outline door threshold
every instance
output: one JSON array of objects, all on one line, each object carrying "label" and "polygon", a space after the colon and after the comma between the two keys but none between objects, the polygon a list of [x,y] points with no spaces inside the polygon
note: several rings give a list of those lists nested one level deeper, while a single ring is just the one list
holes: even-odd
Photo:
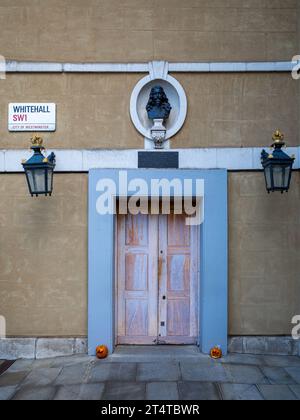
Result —
[{"label": "door threshold", "polygon": [[108,358],[111,360],[131,362],[153,362],[163,360],[180,360],[185,359],[207,357],[201,353],[199,347],[195,345],[157,345],[153,346],[139,345],[120,345],[115,348],[114,353]]}]

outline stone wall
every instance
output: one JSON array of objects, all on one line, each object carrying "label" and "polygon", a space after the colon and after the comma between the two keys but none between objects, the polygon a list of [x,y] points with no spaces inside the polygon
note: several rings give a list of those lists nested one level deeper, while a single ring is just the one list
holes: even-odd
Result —
[{"label": "stone wall", "polygon": [[231,173],[229,179],[229,232],[230,260],[229,279],[230,335],[291,335],[291,320],[296,314],[300,314],[300,285],[299,281],[300,263],[299,253],[300,245],[300,172],[294,172],[290,192],[286,195],[275,194],[267,195],[265,189],[263,173]]},{"label": "stone wall", "polygon": [[12,175],[0,175],[0,314],[6,317],[8,336],[32,337],[41,336],[63,336],[78,337],[87,335],[87,175],[75,174],[55,174],[55,193],[51,198],[41,197],[36,199],[29,196],[24,175]]},{"label": "stone wall", "polygon": [[290,60],[296,50],[297,42],[297,0],[121,0],[27,0],[0,0],[0,22],[1,30],[0,53],[10,59],[26,60],[65,61],[148,61],[158,59],[173,61],[240,61]]},{"label": "stone wall", "polygon": [[[129,112],[130,97],[135,84],[145,75],[135,74],[12,74],[0,82],[0,149],[18,149],[27,147],[29,134],[23,133],[8,133],[7,128],[8,102],[55,102],[57,106],[57,132],[44,134],[47,148],[82,149],[101,148],[105,149],[144,148],[144,140],[135,129],[130,119]],[[280,128],[285,134],[289,146],[299,146],[299,104],[297,86],[298,81],[293,80],[289,73],[267,74],[176,74],[175,76],[182,84],[187,93],[189,106],[187,119],[183,129],[172,141],[172,148],[225,147],[241,147],[268,146],[271,142],[271,135],[276,128]]]},{"label": "stone wall", "polygon": [[[0,302],[0,314],[7,318],[7,336],[32,337],[78,337],[87,335],[87,174],[55,174],[55,192],[52,198],[34,199],[28,196],[24,175],[0,175]],[[291,318],[300,312],[300,287],[299,283],[300,261],[299,257],[300,241],[300,173],[295,171],[290,194],[267,196],[262,173],[230,173],[229,178],[229,210],[230,248],[229,293],[230,335],[291,335]]]}]

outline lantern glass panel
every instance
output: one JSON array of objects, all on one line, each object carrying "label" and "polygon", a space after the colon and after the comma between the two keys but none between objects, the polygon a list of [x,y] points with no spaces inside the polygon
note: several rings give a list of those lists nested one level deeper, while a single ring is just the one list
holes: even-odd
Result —
[{"label": "lantern glass panel", "polygon": [[33,170],[28,170],[27,173],[29,183],[32,194],[40,193],[45,191],[45,186],[46,188],[45,181],[45,177],[46,173],[45,169],[35,169]]},{"label": "lantern glass panel", "polygon": [[284,166],[280,165],[275,165],[273,168],[274,187],[277,188],[285,190],[288,189],[289,184],[289,180],[291,168],[289,164]]},{"label": "lantern glass panel", "polygon": [[269,166],[265,168],[265,172],[267,188],[268,190],[272,189],[272,182],[271,171],[271,167]]},{"label": "lantern glass panel", "polygon": [[284,188],[283,181],[284,183],[284,168],[281,166],[273,166],[273,174],[274,184],[274,188]]},{"label": "lantern glass panel", "polygon": [[48,173],[47,182],[48,192],[51,193],[53,189],[53,169],[48,169]]}]

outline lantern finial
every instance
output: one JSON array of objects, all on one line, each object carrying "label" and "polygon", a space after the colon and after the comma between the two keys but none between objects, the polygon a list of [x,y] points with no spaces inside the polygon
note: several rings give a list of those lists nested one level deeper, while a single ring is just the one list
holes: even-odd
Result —
[{"label": "lantern finial", "polygon": [[283,142],[284,138],[284,134],[280,131],[282,130],[277,129],[274,133],[272,139],[273,137],[274,142],[278,143],[279,142]]}]

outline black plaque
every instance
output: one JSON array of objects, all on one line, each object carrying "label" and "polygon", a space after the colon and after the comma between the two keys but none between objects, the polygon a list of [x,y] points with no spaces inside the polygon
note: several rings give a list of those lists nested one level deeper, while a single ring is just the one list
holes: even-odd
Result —
[{"label": "black plaque", "polygon": [[148,169],[179,169],[179,152],[138,152],[138,168],[143,169],[141,168]]}]

